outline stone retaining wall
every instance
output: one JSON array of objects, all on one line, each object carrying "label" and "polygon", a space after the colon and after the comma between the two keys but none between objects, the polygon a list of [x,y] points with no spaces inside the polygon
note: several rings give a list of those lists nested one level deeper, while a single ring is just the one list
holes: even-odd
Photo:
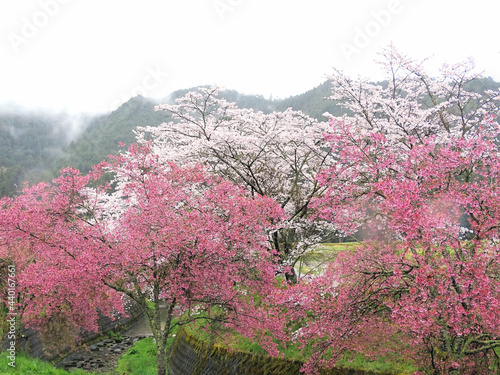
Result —
[{"label": "stone retaining wall", "polygon": [[[203,342],[181,330],[178,334],[172,346],[167,365],[169,375],[282,375],[303,375],[300,370],[304,362],[287,359],[236,351],[229,351],[224,348]],[[370,371],[338,367],[331,370],[321,369],[319,375],[389,375],[393,373]]]},{"label": "stone retaining wall", "polygon": [[[126,317],[120,314],[113,320],[105,316],[100,316],[98,323],[98,332],[87,332],[81,335],[81,343],[87,343],[95,340],[111,332],[122,332],[129,328],[136,321],[142,316],[143,312],[141,307],[131,300],[126,303],[125,310],[128,316]],[[22,328],[21,331],[21,341],[19,344],[19,348],[27,353],[32,357],[50,361],[60,358],[65,354],[69,353],[70,349],[68,348],[62,350],[61,353],[56,353],[47,349],[43,343],[39,334],[31,329]],[[5,350],[8,348],[8,341],[5,336],[2,341],[2,349]]]},{"label": "stone retaining wall", "polygon": [[301,362],[278,358],[273,358],[269,356],[235,351],[230,352],[226,349],[218,346],[213,346],[197,339],[183,331],[179,331],[175,340],[172,346],[167,365],[169,375],[186,375],[190,374],[203,375],[230,375],[261,374],[276,375],[285,374],[289,375],[300,374]]}]

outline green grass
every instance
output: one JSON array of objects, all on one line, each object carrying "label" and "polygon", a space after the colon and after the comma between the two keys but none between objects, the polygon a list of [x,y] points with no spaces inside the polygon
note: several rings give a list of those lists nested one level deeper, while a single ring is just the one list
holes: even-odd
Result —
[{"label": "green grass", "polygon": [[337,251],[335,252],[342,251],[348,249],[354,249],[359,246],[362,242],[343,242],[339,243],[320,243],[319,248],[325,251]]},{"label": "green grass", "polygon": [[121,375],[157,375],[156,354],[156,346],[152,337],[148,337],[139,341],[124,354],[119,360],[116,372]]},{"label": "green grass", "polygon": [[[156,354],[156,346],[152,336],[138,341],[133,347],[132,347],[119,359],[116,373],[120,375],[157,375]],[[172,336],[167,340],[167,353],[175,338],[175,336]],[[178,331],[178,326],[175,326],[172,331],[172,334],[175,335]]]},{"label": "green grass", "polygon": [[348,250],[352,250],[359,246],[360,242],[349,242],[345,243],[322,243],[313,251],[307,252],[304,256],[300,257],[295,265],[296,272],[302,276],[309,274],[318,275],[322,273],[329,263],[334,261],[339,253]]},{"label": "green grass", "polygon": [[356,354],[351,360],[346,357],[340,359],[337,363],[338,366],[356,369],[360,369],[369,371],[392,372],[395,374],[413,374],[419,370],[418,368],[402,359],[396,361],[387,359],[382,357],[374,359],[370,359],[360,354]]},{"label": "green grass", "polygon": [[0,374],[36,375],[88,375],[89,373],[82,370],[77,370],[69,372],[64,370],[55,368],[52,364],[28,356],[23,353],[16,353],[15,367],[10,366],[7,352],[2,352],[0,355]]}]

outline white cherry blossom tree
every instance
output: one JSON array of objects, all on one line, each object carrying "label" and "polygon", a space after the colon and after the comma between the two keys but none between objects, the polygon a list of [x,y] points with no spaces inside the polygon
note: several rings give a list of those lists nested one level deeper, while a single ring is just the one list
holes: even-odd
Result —
[{"label": "white cherry blossom tree", "polygon": [[271,197],[283,207],[289,217],[281,225],[281,229],[271,234],[272,245],[279,250],[284,266],[293,266],[299,256],[318,243],[325,231],[332,231],[331,226],[324,220],[310,221],[311,211],[309,205],[312,198],[322,195],[323,189],[318,184],[314,176],[331,161],[330,148],[325,144],[323,135],[328,129],[328,124],[317,121],[298,111],[288,110],[269,114],[241,108],[218,97],[219,88],[213,87],[190,92],[172,104],[159,105],[154,109],[169,112],[175,120],[155,127],[138,128],[138,142],[152,141],[153,150],[163,162],[172,161],[179,163],[201,163],[209,167],[211,171],[247,188],[253,194]]},{"label": "white cherry blossom tree", "polygon": [[328,76],[332,84],[332,99],[336,100],[348,111],[345,120],[356,125],[360,132],[381,132],[401,146],[409,147],[409,138],[413,137],[421,141],[432,134],[442,141],[454,136],[465,136],[483,121],[485,115],[497,115],[499,110],[500,92],[496,90],[489,90],[481,88],[481,73],[477,72],[472,57],[461,63],[442,65],[439,76],[433,76],[425,70],[425,61],[416,61],[401,53],[391,45],[379,54],[380,58],[377,62],[383,70],[386,81],[378,84],[362,78],[354,79],[345,75],[342,71],[335,69],[333,74]]}]

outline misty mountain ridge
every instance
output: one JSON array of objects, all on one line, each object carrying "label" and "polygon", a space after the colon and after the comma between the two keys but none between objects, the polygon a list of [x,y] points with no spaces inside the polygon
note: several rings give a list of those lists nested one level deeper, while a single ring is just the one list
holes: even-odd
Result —
[{"label": "misty mountain ridge", "polygon": [[[171,103],[195,88],[178,90],[161,100],[143,97],[139,95],[130,99],[112,112],[98,115],[59,113],[37,109],[26,109],[12,102],[0,104],[0,196],[13,195],[21,188],[24,181],[31,183],[50,181],[57,176],[59,170],[67,166],[77,168],[84,173],[111,154],[117,154],[122,148],[118,147],[120,142],[129,145],[135,141],[134,129],[139,126],[155,126],[172,120],[168,113],[163,111],[154,111],[154,106],[163,103]],[[341,116],[347,112],[335,101],[327,99],[331,94],[331,83],[327,81],[302,94],[283,99],[267,99],[260,95],[246,95],[233,90],[223,90],[218,95],[230,102],[235,102],[239,108],[249,108],[266,113],[285,110],[289,108],[302,111],[306,114],[319,120],[325,120],[323,113],[327,112],[335,116]],[[473,90],[479,92],[488,89],[498,89],[500,84],[488,77],[475,82]]]}]

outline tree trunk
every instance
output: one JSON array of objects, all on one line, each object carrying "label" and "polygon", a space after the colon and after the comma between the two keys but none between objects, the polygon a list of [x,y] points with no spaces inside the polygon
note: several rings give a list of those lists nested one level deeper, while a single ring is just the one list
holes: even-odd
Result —
[{"label": "tree trunk", "polygon": [[157,343],[157,375],[166,375],[166,366],[167,362],[165,346]]},{"label": "tree trunk", "polygon": [[148,311],[148,315],[153,334],[155,341],[157,352],[157,375],[166,375],[166,364],[167,360],[166,355],[166,340],[168,336],[169,330],[169,325],[164,327],[161,326],[161,313],[158,307],[157,309],[152,309]]},{"label": "tree trunk", "polygon": [[[167,344],[167,340],[169,336],[172,317],[173,306],[171,304],[166,310],[166,316],[164,324],[164,327],[161,327],[161,321],[160,324],[159,335],[155,336],[157,351],[157,375],[166,375],[167,356],[166,349]],[[158,315],[161,316],[161,312],[162,311],[158,310]]]},{"label": "tree trunk", "polygon": [[[150,308],[146,311],[156,344],[157,352],[157,375],[166,375],[167,359],[166,349],[167,341],[169,335],[173,309],[175,305],[175,300],[162,311],[160,304],[161,301],[156,297],[154,303],[154,308]],[[161,318],[163,314],[164,319]]]},{"label": "tree trunk", "polygon": [[[166,375],[167,361],[166,347],[168,338],[170,331],[173,311],[176,304],[176,299],[174,298],[162,314],[160,305],[161,301],[159,297],[159,291],[160,289],[158,283],[153,283],[153,305],[152,307],[146,296],[142,291],[136,279],[134,280],[135,292],[125,293],[136,302],[140,304],[149,322],[156,346],[157,350],[157,375]],[[121,287],[109,285],[107,285],[120,292],[125,292]]]},{"label": "tree trunk", "polygon": [[[156,344],[157,352],[157,375],[166,375],[166,366],[167,362],[166,349],[166,344],[170,329],[170,314],[168,314],[165,322],[162,328],[162,318],[161,320],[162,313],[160,307],[159,301],[155,301],[155,309],[152,310],[150,315],[152,319],[150,321],[152,329]],[[172,309],[168,309],[168,313],[170,313]]]},{"label": "tree trunk", "polygon": [[293,285],[297,283],[298,282],[298,278],[296,273],[294,267],[292,267],[289,273],[286,273],[286,280]]}]

